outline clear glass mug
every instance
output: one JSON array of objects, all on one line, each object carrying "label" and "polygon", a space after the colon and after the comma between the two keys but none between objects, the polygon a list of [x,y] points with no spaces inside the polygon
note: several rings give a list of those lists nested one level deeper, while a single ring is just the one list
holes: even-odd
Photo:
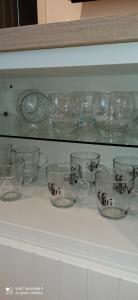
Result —
[{"label": "clear glass mug", "polygon": [[[35,146],[21,146],[13,149],[13,152],[16,159],[18,158],[22,158],[24,161],[24,183],[26,184],[35,181],[38,177],[40,167],[41,168],[46,168],[47,166],[47,161],[46,156],[42,153],[40,152],[40,148]],[[40,164],[40,157],[42,157],[42,164]]]},{"label": "clear glass mug", "polygon": [[[95,179],[95,175],[99,166],[100,162],[100,156],[98,153],[89,151],[79,151],[70,154],[70,164],[72,168],[77,168],[78,170],[78,181],[79,191],[77,201],[83,201],[94,191]],[[92,204],[95,208],[96,204],[95,201],[94,200]]]},{"label": "clear glass mug", "polygon": [[98,209],[101,215],[108,218],[115,219],[119,219],[125,217],[128,213],[133,197],[133,186],[134,180],[133,176],[128,173],[129,172],[124,172],[121,177],[119,174],[116,174],[112,171],[107,171],[107,168],[106,171],[102,170],[99,170],[96,174],[96,179],[95,188],[97,197]]},{"label": "clear glass mug", "polygon": [[[100,163],[100,154],[96,153],[97,152],[85,151],[77,151],[79,152],[74,152],[70,154],[70,163],[72,167],[78,167],[78,176],[80,179],[82,178],[86,180],[86,183],[87,181],[92,188],[95,182],[95,175],[98,167]],[[80,182],[81,184],[81,179]]]},{"label": "clear glass mug", "polygon": [[76,200],[78,192],[77,177],[77,170],[73,168],[67,163],[60,163],[56,164],[52,164],[48,166],[48,183],[49,197],[52,204],[57,207],[63,208],[67,208],[72,206]]},{"label": "clear glass mug", "polygon": [[0,200],[5,201],[12,201],[21,198],[22,192],[23,175],[24,169],[24,162],[22,159],[18,159],[12,158],[12,160],[8,162],[2,161],[0,161]]},{"label": "clear glass mug", "polygon": [[130,156],[118,156],[113,159],[113,166],[114,172],[119,174],[122,175],[122,173],[127,172],[131,175],[129,176],[133,176],[134,180],[134,187],[133,187],[135,194],[135,196],[129,209],[129,214],[137,214],[138,212],[138,157]]}]

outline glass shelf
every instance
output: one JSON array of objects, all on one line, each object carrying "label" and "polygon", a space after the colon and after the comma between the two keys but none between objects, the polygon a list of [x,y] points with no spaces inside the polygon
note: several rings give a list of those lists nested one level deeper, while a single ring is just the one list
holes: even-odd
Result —
[{"label": "glass shelf", "polygon": [[20,121],[16,115],[9,114],[11,115],[0,115],[0,136],[14,137],[35,139],[44,140],[66,141],[71,142],[93,144],[116,145],[134,147],[138,147],[138,125],[130,129],[125,131],[119,136],[111,137],[113,136],[103,137],[101,135],[97,128],[93,126],[88,124],[77,128],[69,134],[65,133],[64,130],[59,132],[56,128],[52,128],[46,120],[40,123],[33,124],[26,121]]},{"label": "glass shelf", "polygon": [[[18,96],[23,91],[33,89],[40,91],[47,96],[50,93],[82,91],[82,92],[97,91],[109,92],[112,91],[137,91],[138,73],[138,42],[132,43],[124,43],[104,45],[100,45],[77,47],[72,47],[53,49],[27,51],[4,53],[0,53],[0,135],[3,136],[42,140],[63,141],[87,144],[113,145],[131,147],[138,147],[138,122],[130,129],[123,132],[120,136],[114,137],[109,135],[103,137],[98,129],[90,124],[85,124],[85,126],[76,128],[70,134],[66,134],[64,130],[60,132],[55,128],[51,128],[46,120],[38,124],[32,124],[26,121],[19,122],[19,116],[16,107]],[[138,112],[138,96],[136,102],[136,107]],[[9,114],[4,116],[4,112]]]}]

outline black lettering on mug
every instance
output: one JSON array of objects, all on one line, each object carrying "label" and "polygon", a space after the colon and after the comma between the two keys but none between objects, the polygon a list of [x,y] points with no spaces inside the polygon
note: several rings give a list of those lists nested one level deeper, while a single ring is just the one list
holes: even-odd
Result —
[{"label": "black lettering on mug", "polygon": [[61,194],[61,188],[55,188],[55,187],[54,183],[50,183],[49,181],[48,186],[49,190],[52,195],[54,196],[60,194]]}]

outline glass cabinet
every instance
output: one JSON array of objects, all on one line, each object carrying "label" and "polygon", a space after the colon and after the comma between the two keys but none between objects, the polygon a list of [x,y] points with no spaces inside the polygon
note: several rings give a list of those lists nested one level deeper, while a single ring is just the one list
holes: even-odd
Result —
[{"label": "glass cabinet", "polygon": [[[72,47],[50,49],[7,52],[0,52],[0,141],[7,140],[14,146],[40,146],[42,152],[48,155],[48,163],[69,161],[71,153],[81,150],[88,151],[95,151],[101,155],[101,164],[111,167],[114,156],[121,155],[138,156],[138,42]],[[30,246],[32,259],[29,255],[30,274],[35,274],[34,269],[36,263],[37,268],[45,263],[41,258],[35,263],[34,248],[37,244],[46,258],[55,258],[53,268],[47,259],[48,267],[59,277],[55,284],[60,283],[59,298],[68,299],[67,288],[71,278],[73,278],[71,285],[72,289],[72,299],[77,299],[82,295],[82,299],[96,297],[103,300],[103,294],[110,299],[114,295],[115,300],[124,300],[126,296],[126,285],[128,288],[127,295],[134,294],[132,299],[137,299],[138,281],[138,248],[137,227],[138,215],[130,216],[118,222],[101,217],[93,200],[96,200],[94,193],[90,193],[87,200],[85,189],[82,194],[83,200],[68,209],[58,209],[51,205],[48,195],[46,173],[44,168],[45,173],[40,175],[39,180],[31,184],[25,185],[22,201],[14,201],[10,203],[1,202],[0,217],[0,231],[1,239],[9,238],[15,248],[22,242],[19,246],[22,250],[24,242],[26,250]],[[46,272],[47,265],[43,273],[40,267],[39,278],[43,277],[46,282],[47,290],[49,294],[48,299],[57,299],[57,293],[53,297],[53,282],[50,286]],[[16,265],[12,270],[15,278],[20,276],[17,260],[18,256],[16,251]],[[95,287],[99,280],[103,283],[102,294],[99,290],[99,284]],[[82,278],[84,283],[81,288],[77,278]],[[5,253],[2,247],[1,254],[2,261]],[[8,240],[8,252],[10,244]],[[5,264],[2,270],[5,270]]]},{"label": "glass cabinet", "polygon": [[116,145],[138,147],[138,91],[137,87],[138,77],[138,42],[117,44],[88,46],[68,48],[13,52],[9,53],[0,53],[0,136],[30,138],[44,140],[52,140],[96,144]]}]

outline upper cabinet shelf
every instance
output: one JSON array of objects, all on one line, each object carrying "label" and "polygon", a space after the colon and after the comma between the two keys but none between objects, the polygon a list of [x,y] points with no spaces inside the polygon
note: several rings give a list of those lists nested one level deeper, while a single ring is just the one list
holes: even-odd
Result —
[{"label": "upper cabinet shelf", "polygon": [[[138,147],[138,127],[136,123],[131,130],[127,130],[121,137],[113,138],[100,136],[96,128],[92,128],[80,127],[69,136],[59,135],[53,130],[47,126],[47,121],[37,125],[33,125],[27,122],[20,122],[16,106],[18,95],[26,90],[38,90],[46,95],[50,93],[69,92],[81,92],[100,91],[104,92],[115,91],[137,91],[138,73],[138,40],[133,42],[97,45],[93,45],[70,47],[66,47],[46,49],[3,52],[0,53],[0,75],[1,93],[0,97],[1,101],[0,108],[1,121],[0,132],[1,135],[9,136],[58,140],[67,140],[77,142],[103,144],[110,144],[130,146]],[[138,111],[138,97],[135,101],[136,107],[136,111]],[[136,117],[138,123],[137,114]]]},{"label": "upper cabinet shelf", "polygon": [[54,23],[42,25],[35,25],[4,29],[0,30],[0,51],[12,51],[32,49],[42,49],[62,47],[79,46],[83,45],[103,44],[125,42],[130,42],[138,41],[138,13],[134,14],[122,15],[95,18],[64,22]]}]

